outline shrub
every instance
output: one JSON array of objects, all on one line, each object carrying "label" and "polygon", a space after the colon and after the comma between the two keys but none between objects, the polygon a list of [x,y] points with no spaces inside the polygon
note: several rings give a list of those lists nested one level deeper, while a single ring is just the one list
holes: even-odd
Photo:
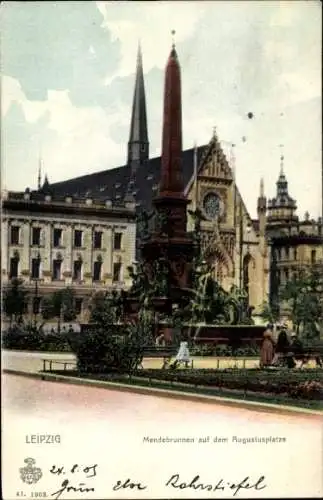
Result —
[{"label": "shrub", "polygon": [[214,344],[202,344],[200,345],[195,345],[190,348],[190,354],[193,356],[209,356],[230,357],[234,356],[236,357],[259,356],[259,348],[255,345],[252,344],[241,347],[234,349],[230,345],[224,344],[212,345]]},{"label": "shrub", "polygon": [[28,327],[21,328],[15,327],[4,332],[2,339],[2,348],[8,349],[34,351],[41,351],[62,352],[71,351],[66,337],[64,334],[46,334],[34,327],[26,326]]},{"label": "shrub", "polygon": [[114,325],[107,325],[103,328],[98,327],[87,332],[69,337],[69,344],[72,350],[76,354],[77,360],[77,367],[80,373],[102,373],[114,371],[121,372],[130,372],[136,369],[138,365],[142,360],[145,347],[149,344],[150,335],[140,324],[132,324],[124,325],[124,335],[115,335]]}]

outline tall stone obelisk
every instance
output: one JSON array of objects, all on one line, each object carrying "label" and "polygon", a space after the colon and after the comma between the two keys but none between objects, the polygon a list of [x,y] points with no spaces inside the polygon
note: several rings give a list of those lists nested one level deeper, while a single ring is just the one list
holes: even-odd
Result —
[{"label": "tall stone obelisk", "polygon": [[187,233],[187,204],[189,203],[184,194],[182,163],[182,114],[181,91],[181,80],[180,67],[174,43],[167,61],[164,90],[163,132],[162,141],[161,176],[158,195],[153,201],[155,212],[155,226],[150,237],[142,246],[142,255],[145,262],[149,265],[158,262],[163,262],[167,264],[167,278],[168,282],[167,295],[171,302],[176,302],[175,297],[180,298],[180,289],[189,286],[191,263],[193,256],[193,242]]}]

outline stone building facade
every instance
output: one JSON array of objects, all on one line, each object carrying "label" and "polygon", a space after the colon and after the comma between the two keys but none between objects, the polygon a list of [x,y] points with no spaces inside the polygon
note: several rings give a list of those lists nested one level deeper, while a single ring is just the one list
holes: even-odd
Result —
[{"label": "stone building facade", "polygon": [[[214,276],[225,290],[229,290],[233,286],[244,289],[248,296],[249,305],[258,313],[269,292],[269,257],[265,229],[265,222],[266,212],[263,206],[258,203],[258,216],[261,223],[255,225],[247,209],[234,179],[234,172],[225,155],[215,133],[197,166],[196,170],[187,186],[186,194],[191,203],[188,208],[189,214],[197,209],[201,211],[203,218],[201,225],[202,246],[205,257],[212,266]],[[194,231],[194,221],[192,215],[188,215],[188,222],[189,230]]]},{"label": "stone building facade", "polygon": [[88,317],[88,305],[91,297],[97,290],[128,289],[131,285],[127,269],[135,259],[135,243],[136,237],[135,206],[133,202],[116,205],[109,201],[96,201],[90,198],[76,199],[69,196],[65,197],[53,196],[45,192],[29,192],[27,189],[25,193],[8,192],[3,194],[2,211],[2,283],[4,287],[14,278],[21,278],[28,293],[28,314],[41,314],[41,302],[43,297],[65,287],[70,287],[74,290],[76,298],[76,308],[79,321],[86,321]]},{"label": "stone building facade", "polygon": [[[213,268],[213,274],[227,291],[234,285],[247,291],[249,298],[249,305],[259,311],[269,292],[268,265],[268,253],[265,235],[265,211],[261,208],[258,212],[261,219],[261,225],[255,224],[252,220],[233,177],[232,169],[221,147],[221,143],[215,133],[208,144],[183,151],[181,157],[183,166],[182,171],[185,194],[188,200],[188,231],[193,230],[194,222],[189,213],[199,208],[205,217],[201,225],[203,247]],[[146,104],[141,51],[139,47],[138,54],[127,161],[126,165],[88,175],[52,184],[51,188],[57,193],[65,195],[90,196],[100,197],[107,196],[114,200],[125,199],[129,193],[134,197],[139,218],[142,212],[152,213],[153,209],[153,200],[158,194],[161,178],[161,157],[149,158],[149,147]],[[137,229],[137,248],[141,237],[139,223]]]},{"label": "stone building facade", "polygon": [[323,231],[322,218],[312,219],[307,211],[302,219],[296,214],[297,206],[297,202],[289,195],[287,178],[284,172],[282,156],[281,161],[281,170],[276,185],[276,196],[268,201],[267,207],[266,226],[266,233],[268,241],[270,245],[270,299],[272,303],[279,301],[280,292],[287,282],[298,276],[300,270],[317,269],[323,278]]},{"label": "stone building facade", "polygon": [[[261,311],[263,303],[274,300],[279,294],[279,289],[292,274],[295,267],[300,268],[314,260],[319,267],[322,257],[322,221],[300,220],[296,213],[296,202],[289,196],[286,178],[282,170],[277,183],[277,195],[267,203],[262,180],[260,184],[260,192],[257,201],[257,219],[251,218],[234,178],[234,165],[225,155],[215,132],[209,143],[198,147],[184,150],[181,155],[183,180],[186,196],[189,201],[187,218],[189,232],[194,230],[194,220],[190,213],[198,208],[204,216],[201,225],[203,247],[208,260],[212,266],[214,275],[227,291],[234,285],[247,292],[249,303],[257,314]],[[89,196],[104,199],[108,197],[116,202],[126,199],[129,194],[134,198],[138,219],[145,212],[150,214],[153,210],[153,200],[158,194],[161,177],[161,157],[150,158],[144,81],[141,49],[138,53],[127,160],[125,164],[117,167],[55,183],[50,186],[59,195],[85,198]],[[141,238],[140,224],[137,224],[137,249]]]}]

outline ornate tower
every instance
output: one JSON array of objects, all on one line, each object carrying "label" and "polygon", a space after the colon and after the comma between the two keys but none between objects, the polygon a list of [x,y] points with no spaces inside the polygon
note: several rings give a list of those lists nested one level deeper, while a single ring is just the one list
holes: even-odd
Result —
[{"label": "ornate tower", "polygon": [[288,183],[284,171],[284,157],[285,156],[281,155],[280,162],[280,174],[277,182],[276,183],[277,188],[276,192],[276,196],[272,199],[268,201],[268,214],[267,223],[271,225],[274,224],[289,223],[293,221],[297,221],[297,217],[295,214],[297,208],[296,201],[290,197],[288,190]]},{"label": "ornate tower", "polygon": [[188,286],[190,273],[191,261],[193,257],[193,241],[188,235],[186,230],[187,220],[187,204],[189,203],[184,194],[182,167],[182,123],[181,100],[181,86],[180,67],[174,44],[167,63],[166,70],[164,92],[163,132],[162,141],[161,177],[158,196],[153,200],[155,211],[155,226],[149,238],[142,246],[142,255],[145,263],[151,268],[156,265],[163,267],[164,271],[159,268],[157,277],[165,277],[165,288],[161,294],[173,303],[183,295],[178,293],[180,289]]},{"label": "ornate tower", "polygon": [[131,121],[130,134],[128,145],[128,158],[127,162],[130,167],[134,176],[137,167],[149,158],[149,146],[147,126],[147,122],[146,103],[144,82],[141,47],[139,43],[138,49],[135,86],[133,101]]}]

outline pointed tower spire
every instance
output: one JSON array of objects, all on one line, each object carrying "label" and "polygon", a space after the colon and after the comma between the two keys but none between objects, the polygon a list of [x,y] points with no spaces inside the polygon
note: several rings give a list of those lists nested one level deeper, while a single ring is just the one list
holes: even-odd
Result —
[{"label": "pointed tower spire", "polygon": [[260,190],[259,194],[257,207],[258,215],[260,218],[260,214],[267,212],[266,211],[267,202],[264,191],[264,180],[262,177],[260,180]]},{"label": "pointed tower spire", "polygon": [[[278,179],[276,183],[276,196],[272,199],[268,201],[268,210],[269,212],[268,217],[271,222],[281,220],[287,221],[285,220],[297,219],[297,216],[295,214],[297,207],[296,201],[289,195],[288,182],[286,176],[284,172],[284,156],[285,155],[281,154],[280,159],[280,173]],[[284,146],[280,146],[281,148]]]},{"label": "pointed tower spire", "polygon": [[45,175],[44,182],[42,188],[45,189],[43,188],[48,188],[49,186],[49,181],[47,173]]},{"label": "pointed tower spire", "polygon": [[284,158],[283,149],[283,145],[280,145],[281,152],[280,159],[280,174],[281,176],[284,175]]},{"label": "pointed tower spire", "polygon": [[138,166],[149,158],[149,147],[147,123],[146,102],[144,82],[141,46],[139,41],[138,46],[136,73],[135,87],[133,100],[131,121],[130,134],[128,145],[128,165],[131,166],[132,174],[134,174]]},{"label": "pointed tower spire", "polygon": [[43,159],[39,158],[39,162],[38,175],[38,184],[37,182],[38,190],[42,189],[41,188],[41,184],[42,168],[42,160]]}]

